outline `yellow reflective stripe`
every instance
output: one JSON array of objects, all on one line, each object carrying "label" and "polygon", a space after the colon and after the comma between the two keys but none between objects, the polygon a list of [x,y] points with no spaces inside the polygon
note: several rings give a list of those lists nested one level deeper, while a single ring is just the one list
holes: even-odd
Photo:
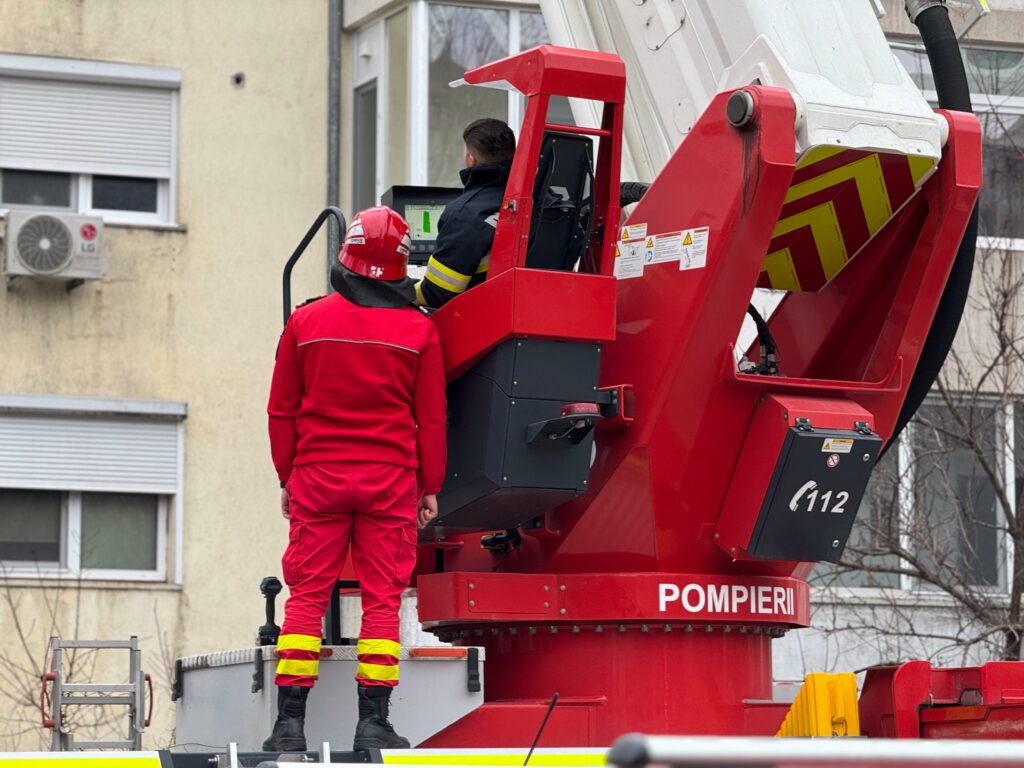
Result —
[{"label": "yellow reflective stripe", "polygon": [[400,654],[401,647],[399,643],[385,639],[359,639],[357,643],[357,654],[364,655],[389,655],[397,659]]},{"label": "yellow reflective stripe", "polygon": [[821,161],[847,150],[844,147],[828,145],[817,145],[808,150],[800,159],[796,164],[796,168],[800,169]]},{"label": "yellow reflective stripe", "polygon": [[780,290],[799,291],[801,287],[789,248],[785,248],[767,255],[763,268],[768,274],[769,280],[773,289]]},{"label": "yellow reflective stripe", "polygon": [[773,238],[806,227],[810,229],[825,276],[829,279],[840,271],[849,258],[833,201],[830,200],[822,204],[780,220],[773,232]]},{"label": "yellow reflective stripe", "polygon": [[438,275],[428,269],[425,279],[440,288],[447,291],[458,294],[464,291],[466,286],[452,283],[442,276]]},{"label": "yellow reflective stripe", "polygon": [[931,171],[935,164],[934,158],[918,155],[908,155],[907,158],[911,173],[915,186],[919,186],[923,178]]},{"label": "yellow reflective stripe", "polygon": [[482,258],[480,263],[475,271],[475,275],[488,272],[491,253],[489,252]]},{"label": "yellow reflective stripe", "polygon": [[433,268],[445,276],[456,282],[468,282],[472,276],[460,273],[442,263],[433,256],[428,261],[428,269]]},{"label": "yellow reflective stripe", "polygon": [[51,766],[72,766],[76,768],[106,768],[112,764],[122,768],[160,768],[161,762],[158,754],[149,752],[144,755],[138,753],[121,756],[113,753],[105,753],[101,756],[85,755],[79,752],[67,753],[61,757],[56,757],[51,753],[32,753],[28,752],[18,753],[5,752],[0,755],[0,766],[10,766],[20,768],[24,766],[35,768]]},{"label": "yellow reflective stripe", "polygon": [[[783,202],[788,203],[852,179],[855,183],[869,231],[873,234],[881,228],[892,215],[879,156],[875,153],[790,187]],[[773,237],[783,234],[776,227]]]},{"label": "yellow reflective stripe", "polygon": [[359,663],[357,668],[356,677],[372,680],[383,681],[399,680],[399,669],[398,665],[383,665],[363,663]]},{"label": "yellow reflective stripe", "polygon": [[319,652],[321,645],[321,638],[298,634],[291,634],[287,635],[280,635],[278,640],[277,647],[278,650],[297,650]]},{"label": "yellow reflective stripe", "polygon": [[306,660],[280,659],[277,664],[276,673],[280,675],[305,676],[317,676],[319,660]]},{"label": "yellow reflective stripe", "polygon": [[425,306],[426,302],[422,289],[422,285],[423,281],[421,280],[415,284],[416,305]]},{"label": "yellow reflective stripe", "polygon": [[[404,765],[493,766],[521,766],[527,754],[526,750],[464,750],[452,751],[423,749],[398,751],[382,750],[382,760],[383,764]],[[534,752],[530,759],[531,767],[537,759],[538,768],[545,767],[582,768],[590,766],[605,766],[607,750],[588,752],[576,752],[562,751],[546,753]]]}]

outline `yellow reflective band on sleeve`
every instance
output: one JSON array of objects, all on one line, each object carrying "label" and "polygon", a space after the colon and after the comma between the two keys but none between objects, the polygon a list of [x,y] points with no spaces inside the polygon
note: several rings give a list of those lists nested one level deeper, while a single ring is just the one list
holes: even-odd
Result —
[{"label": "yellow reflective band on sleeve", "polygon": [[385,639],[359,639],[357,643],[357,654],[362,655],[388,655],[397,659],[400,654],[401,647],[399,643]]},{"label": "yellow reflective band on sleeve", "polygon": [[468,286],[471,276],[460,273],[446,266],[432,256],[428,262],[425,278],[439,287],[450,292],[461,293]]},{"label": "yellow reflective band on sleeve", "polygon": [[359,663],[357,669],[356,677],[370,680],[381,681],[393,681],[399,679],[399,669],[398,665],[383,665],[363,663]]},{"label": "yellow reflective band on sleeve", "polygon": [[421,306],[426,306],[426,301],[422,289],[422,285],[423,281],[421,280],[415,284],[416,303]]},{"label": "yellow reflective band on sleeve", "polygon": [[488,272],[491,253],[489,251],[481,260],[474,274],[480,274]]},{"label": "yellow reflective band on sleeve", "polygon": [[302,676],[314,677],[318,675],[319,660],[306,660],[280,659],[277,664],[276,673],[279,675]]},{"label": "yellow reflective band on sleeve", "polygon": [[280,635],[276,646],[278,650],[297,650],[319,652],[321,647],[321,638],[298,634],[290,634],[288,635]]}]

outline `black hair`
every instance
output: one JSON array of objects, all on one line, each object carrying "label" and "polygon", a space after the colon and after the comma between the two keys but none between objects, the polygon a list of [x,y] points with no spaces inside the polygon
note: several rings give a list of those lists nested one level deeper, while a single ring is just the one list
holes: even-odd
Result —
[{"label": "black hair", "polygon": [[492,118],[483,118],[472,121],[464,130],[462,137],[468,149],[475,154],[480,164],[493,164],[512,161],[515,150],[515,137],[512,131],[506,123],[500,120]]}]

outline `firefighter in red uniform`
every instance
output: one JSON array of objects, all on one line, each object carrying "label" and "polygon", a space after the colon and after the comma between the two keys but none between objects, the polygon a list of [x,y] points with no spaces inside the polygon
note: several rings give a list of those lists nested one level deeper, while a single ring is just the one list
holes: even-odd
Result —
[{"label": "firefighter in red uniform", "polygon": [[277,650],[278,719],[263,749],[276,752],[305,751],[304,722],[306,698],[317,678],[323,616],[351,542],[353,562],[361,588],[362,624],[359,636],[357,680],[359,713],[353,748],[408,748],[410,742],[396,734],[388,720],[389,693],[399,680],[399,600],[410,579],[416,553],[416,530],[437,516],[436,496],[443,481],[445,464],[445,382],[438,337],[433,323],[414,306],[416,284],[405,275],[410,244],[407,223],[390,208],[378,207],[361,212],[353,220],[330,278],[337,293],[300,307],[291,315],[279,343],[268,408],[272,457],[282,485],[281,510],[290,523],[289,542],[281,564],[290,591]]}]

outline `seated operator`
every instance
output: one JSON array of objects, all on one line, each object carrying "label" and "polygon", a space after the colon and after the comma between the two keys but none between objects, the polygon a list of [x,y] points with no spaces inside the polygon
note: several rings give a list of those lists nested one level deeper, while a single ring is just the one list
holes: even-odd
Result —
[{"label": "seated operator", "polygon": [[463,132],[465,168],[459,172],[464,188],[463,193],[446,207],[438,221],[438,232],[435,251],[428,261],[425,278],[416,285],[417,304],[438,308],[467,289],[475,286],[484,280],[488,268],[491,248],[515,149],[515,137],[508,125],[498,119],[484,118],[470,123]]}]

